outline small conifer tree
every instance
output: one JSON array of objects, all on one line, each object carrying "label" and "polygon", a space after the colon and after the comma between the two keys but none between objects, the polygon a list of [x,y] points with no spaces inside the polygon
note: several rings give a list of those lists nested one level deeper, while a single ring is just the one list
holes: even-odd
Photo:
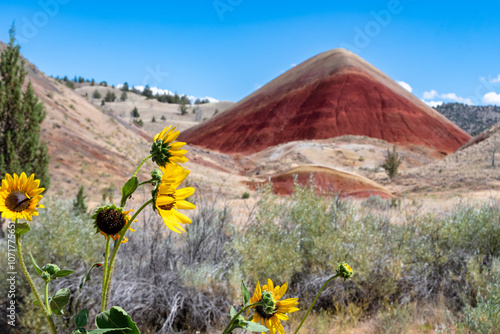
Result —
[{"label": "small conifer tree", "polygon": [[100,99],[101,97],[101,95],[97,89],[93,92],[93,93],[92,97],[96,99]]},{"label": "small conifer tree", "polygon": [[74,201],[73,202],[73,211],[74,211],[79,214],[83,214],[87,212],[87,206],[85,202],[85,201],[87,197],[84,193],[84,187],[85,186],[81,185],[76,197]]},{"label": "small conifer tree", "polygon": [[115,93],[109,90],[108,90],[105,96],[104,101],[107,102],[114,102],[116,98],[116,97]]},{"label": "small conifer tree", "polygon": [[403,160],[403,158],[399,156],[396,145],[394,145],[393,148],[392,153],[388,148],[386,155],[386,157],[383,164],[381,165],[384,169],[389,177],[391,179],[398,175],[398,169],[401,164]]},{"label": "small conifer tree", "polygon": [[123,102],[127,100],[128,96],[126,91],[122,91],[120,98],[121,101]]},{"label": "small conifer tree", "polygon": [[134,107],[134,108],[131,113],[131,117],[136,118],[140,117],[140,115],[138,111],[137,107]]},{"label": "small conifer tree", "polygon": [[180,101],[180,103],[178,109],[180,111],[181,115],[186,115],[188,113],[188,109],[187,104],[185,101]]},{"label": "small conifer tree", "polygon": [[36,179],[40,179],[42,186],[47,189],[50,181],[48,168],[49,160],[48,151],[46,145],[40,141],[41,124],[46,115],[43,104],[39,101],[29,80],[26,90],[23,92],[22,87],[27,73],[24,67],[25,63],[20,54],[20,46],[15,44],[15,29],[13,25],[10,31],[10,43],[0,56],[0,178],[3,179],[6,173],[15,173],[19,175],[24,171],[28,176],[35,172]]}]

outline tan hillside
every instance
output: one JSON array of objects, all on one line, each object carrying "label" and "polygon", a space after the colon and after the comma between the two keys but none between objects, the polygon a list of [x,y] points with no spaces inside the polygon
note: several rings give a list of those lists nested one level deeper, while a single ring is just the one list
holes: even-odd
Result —
[{"label": "tan hillside", "polygon": [[[183,131],[193,126],[203,122],[224,111],[233,105],[233,102],[225,101],[188,106],[188,112],[185,116],[180,114],[178,104],[161,103],[155,99],[148,99],[144,96],[128,92],[126,101],[121,101],[120,98],[122,91],[116,88],[110,86],[106,87],[97,85],[91,86],[87,84],[81,87],[76,88],[74,91],[83,96],[87,96],[89,102],[104,110],[112,112],[127,122],[131,122],[131,111],[136,107],[144,124],[143,129],[150,133],[158,133],[167,125],[177,126],[178,130]],[[117,98],[114,102],[106,102],[104,106],[101,106],[101,101],[108,91],[114,92]],[[97,90],[101,95],[102,99],[92,99],[93,94]],[[153,115],[156,121],[152,122]],[[166,119],[162,120],[162,116]]]},{"label": "tan hillside", "polygon": [[[398,178],[398,183],[405,186],[412,191],[447,191],[456,192],[464,190],[468,191],[481,190],[500,190],[500,123],[472,139],[461,148],[440,161],[418,168],[410,169]],[[493,155],[495,158],[495,167],[492,166],[493,160]]]},{"label": "tan hillside", "polygon": [[[34,90],[44,104],[47,114],[42,124],[42,140],[46,142],[49,150],[50,158],[49,168],[51,179],[51,186],[47,194],[60,194],[67,198],[74,196],[82,183],[85,187],[85,191],[91,200],[100,200],[103,189],[113,184],[117,189],[126,180],[127,176],[131,174],[138,163],[149,151],[149,141],[151,135],[133,126],[128,126],[113,116],[98,109],[78,93],[42,73],[36,66],[27,61],[26,68],[28,72],[27,79],[31,80]],[[0,48],[5,48],[5,44],[0,44]]]}]

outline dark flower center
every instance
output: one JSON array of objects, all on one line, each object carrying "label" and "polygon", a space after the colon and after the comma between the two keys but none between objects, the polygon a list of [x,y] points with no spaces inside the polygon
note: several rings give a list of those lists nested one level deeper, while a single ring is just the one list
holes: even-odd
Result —
[{"label": "dark flower center", "polygon": [[96,224],[101,231],[109,235],[114,235],[121,231],[124,226],[125,226],[127,222],[125,217],[123,213],[117,210],[109,208],[110,209],[105,209],[99,212],[96,219]]},{"label": "dark flower center", "polygon": [[256,307],[256,312],[260,317],[265,319],[269,319],[274,316],[275,312],[273,314],[269,314],[265,312],[263,306],[259,305],[257,306]]},{"label": "dark flower center", "polygon": [[170,210],[174,207],[175,199],[174,195],[172,194],[168,194],[165,196],[168,196],[174,198],[174,202],[171,203],[166,205],[160,206],[159,207],[160,209],[165,210]]},{"label": "dark flower center", "polygon": [[12,191],[7,197],[5,203],[6,207],[10,210],[16,212],[20,212],[24,210],[29,207],[30,203],[30,198],[22,191]]}]

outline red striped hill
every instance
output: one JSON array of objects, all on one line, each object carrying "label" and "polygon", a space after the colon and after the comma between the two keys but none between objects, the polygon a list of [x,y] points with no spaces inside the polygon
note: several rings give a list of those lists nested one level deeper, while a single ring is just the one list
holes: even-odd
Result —
[{"label": "red striped hill", "polygon": [[299,140],[324,139],[346,135],[356,135],[372,137],[403,145],[423,145],[447,154],[455,151],[471,138],[468,134],[367,62],[347,50],[335,49],[320,54],[291,69],[242,100],[226,111],[206,122],[202,123],[183,132],[179,139],[188,143],[226,153],[237,153],[250,154],[278,144]]}]

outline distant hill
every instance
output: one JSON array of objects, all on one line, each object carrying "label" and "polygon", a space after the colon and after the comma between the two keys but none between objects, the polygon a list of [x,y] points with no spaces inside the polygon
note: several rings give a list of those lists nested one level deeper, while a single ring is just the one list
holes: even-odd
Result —
[{"label": "distant hill", "polygon": [[192,144],[226,153],[238,153],[249,154],[261,151],[271,146],[299,140],[325,139],[348,135],[363,136],[380,139],[400,145],[419,145],[429,147],[446,154],[453,152],[469,140],[470,136],[435,110],[425,104],[383,73],[356,55],[344,49],[335,49],[320,54],[296,66],[245,98],[224,112],[182,133],[179,139]]},{"label": "distant hill", "polygon": [[496,124],[500,122],[500,106],[474,106],[458,103],[448,103],[434,108],[435,109],[468,133],[473,136],[477,135]]}]

